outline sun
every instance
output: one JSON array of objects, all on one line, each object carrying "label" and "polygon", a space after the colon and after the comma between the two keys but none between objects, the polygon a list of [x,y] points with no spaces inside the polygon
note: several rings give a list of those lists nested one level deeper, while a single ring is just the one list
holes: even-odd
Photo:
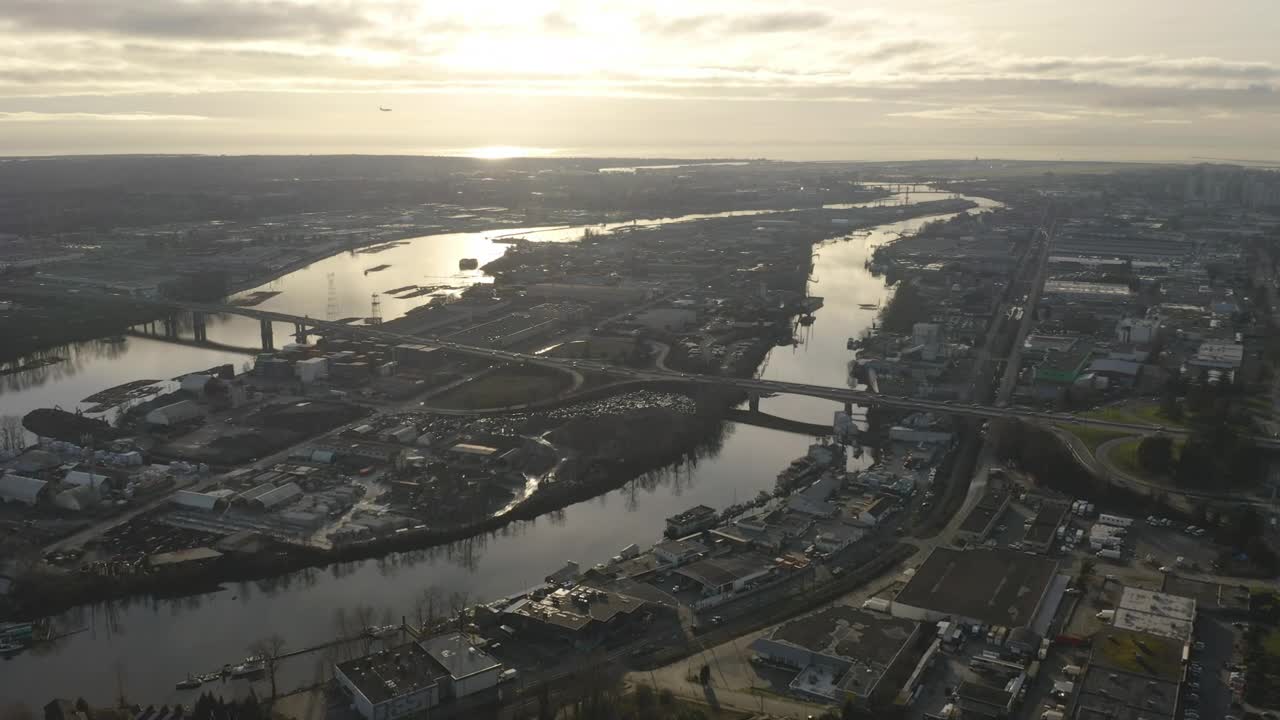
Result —
[{"label": "sun", "polygon": [[494,145],[471,148],[466,151],[465,156],[474,158],[494,160],[524,157],[544,157],[554,153],[554,149],[523,146],[501,145]]}]

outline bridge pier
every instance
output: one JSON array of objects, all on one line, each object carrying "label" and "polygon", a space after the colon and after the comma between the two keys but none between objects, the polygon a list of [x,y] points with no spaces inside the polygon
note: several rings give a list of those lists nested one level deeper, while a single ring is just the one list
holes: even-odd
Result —
[{"label": "bridge pier", "polygon": [[265,319],[260,320],[262,348],[265,352],[274,350],[273,331],[272,321]]},{"label": "bridge pier", "polygon": [[852,401],[845,401],[844,406],[844,412],[848,415],[852,415],[853,409],[853,405]]},{"label": "bridge pier", "polygon": [[163,326],[163,333],[165,337],[173,338],[178,336],[178,325],[176,315],[171,314],[164,317],[162,322]]},{"label": "bridge pier", "polygon": [[205,314],[201,312],[193,312],[193,331],[194,339],[199,342],[207,342],[207,319]]},{"label": "bridge pier", "polygon": [[304,323],[298,322],[295,325],[294,339],[301,344],[307,344],[309,337],[309,333]]},{"label": "bridge pier", "polygon": [[760,396],[758,392],[752,391],[748,393],[749,409],[752,412],[759,412]]}]

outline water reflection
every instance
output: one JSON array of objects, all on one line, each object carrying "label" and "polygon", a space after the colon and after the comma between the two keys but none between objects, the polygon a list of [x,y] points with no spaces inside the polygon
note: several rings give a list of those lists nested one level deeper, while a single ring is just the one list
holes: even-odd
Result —
[{"label": "water reflection", "polygon": [[[338,563],[271,579],[229,584],[221,591],[178,600],[136,599],[77,609],[59,620],[67,626],[86,625],[91,630],[65,638],[50,649],[17,656],[0,672],[0,697],[18,698],[37,706],[53,697],[82,694],[95,704],[113,701],[116,690],[115,672],[103,670],[123,663],[130,697],[157,703],[183,698],[172,685],[189,671],[204,671],[243,657],[249,642],[279,632],[294,649],[332,639],[336,626],[356,627],[360,618],[410,616],[424,608],[423,595],[434,588],[447,608],[448,595],[461,592],[473,598],[494,599],[531,586],[571,559],[587,567],[610,557],[630,543],[649,544],[659,539],[663,518],[700,503],[719,508],[751,500],[761,491],[772,491],[776,476],[790,459],[805,453],[811,438],[746,425],[730,424],[680,462],[642,475],[617,490],[530,521],[518,522],[463,542],[397,554],[371,561]],[[850,357],[844,342],[870,325],[876,313],[858,305],[887,297],[885,283],[864,268],[872,248],[926,222],[920,219],[885,225],[872,232],[820,243],[809,293],[827,298],[798,346],[774,348],[762,373],[766,378],[847,384]],[[837,404],[813,398],[781,396],[762,400],[763,411],[791,419],[828,424]],[[306,656],[283,665],[280,682],[286,688],[325,675],[325,662],[362,650],[358,645]],[[327,271],[321,267],[310,274],[324,307]],[[285,290],[272,301],[288,302],[293,275],[277,284]],[[457,247],[441,252],[456,268]],[[129,380],[147,371],[132,366]],[[926,194],[913,192],[913,200],[935,199]],[[350,291],[354,303],[364,291]],[[217,364],[201,360],[194,368]]]}]

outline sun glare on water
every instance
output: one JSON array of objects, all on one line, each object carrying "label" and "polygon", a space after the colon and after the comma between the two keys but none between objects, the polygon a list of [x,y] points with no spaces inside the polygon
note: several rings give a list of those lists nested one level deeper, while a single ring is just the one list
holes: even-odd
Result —
[{"label": "sun glare on water", "polygon": [[471,148],[465,151],[465,156],[481,159],[504,159],[524,157],[545,157],[554,153],[554,149],[523,146],[497,145]]}]

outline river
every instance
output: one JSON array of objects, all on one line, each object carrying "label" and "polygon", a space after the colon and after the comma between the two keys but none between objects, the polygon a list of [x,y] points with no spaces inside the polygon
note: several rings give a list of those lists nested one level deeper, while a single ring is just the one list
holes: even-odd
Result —
[{"label": "river", "polygon": [[[193,698],[173,688],[188,672],[204,672],[244,656],[251,641],[278,632],[293,649],[315,644],[334,637],[336,613],[365,604],[396,619],[412,610],[414,598],[427,586],[488,600],[529,587],[571,559],[588,566],[612,556],[629,543],[648,545],[659,539],[665,517],[700,503],[720,508],[772,488],[777,473],[808,448],[810,437],[728,423],[721,445],[704,458],[637,480],[626,487],[530,522],[513,524],[500,533],[451,546],[307,572],[268,581],[227,586],[225,591],[176,600],[139,600],[125,604],[81,608],[70,615],[88,630],[0,664],[0,698],[20,699],[37,708],[52,698],[83,696],[94,704],[114,701],[120,686],[131,700],[159,703]],[[809,293],[826,298],[813,326],[798,328],[800,345],[774,348],[761,371],[764,378],[836,385],[849,383],[847,339],[871,325],[876,312],[858,305],[886,301],[891,291],[863,267],[873,248],[942,215],[888,224],[816,245]],[[427,237],[379,254],[345,254],[324,260],[270,284],[282,292],[261,307],[314,314],[327,306],[329,273],[334,273],[345,313],[368,302],[371,293],[417,282],[412,275],[457,275],[457,258],[474,256],[483,263],[499,255],[504,247],[487,239],[509,231]],[[175,346],[130,338],[120,355],[86,358],[68,398],[92,385],[96,389],[139,376],[139,365],[123,359],[149,357],[154,349],[175,353]],[[828,424],[839,405],[814,398],[782,396],[762,399],[761,410],[785,417]],[[281,687],[289,687],[321,678],[329,661],[315,653],[282,665]],[[228,322],[209,326],[210,339],[252,345],[258,338],[257,324]],[[207,353],[152,372],[155,377],[215,365],[221,354]],[[541,240],[579,237],[581,227],[538,233]],[[388,319],[405,308],[383,301],[383,316]],[[127,364],[119,379],[98,369]],[[912,192],[912,203],[946,195]],[[386,262],[393,267],[365,275],[364,268]],[[983,209],[997,206],[993,201],[972,197]],[[55,386],[67,387],[71,380],[60,378]]]}]

